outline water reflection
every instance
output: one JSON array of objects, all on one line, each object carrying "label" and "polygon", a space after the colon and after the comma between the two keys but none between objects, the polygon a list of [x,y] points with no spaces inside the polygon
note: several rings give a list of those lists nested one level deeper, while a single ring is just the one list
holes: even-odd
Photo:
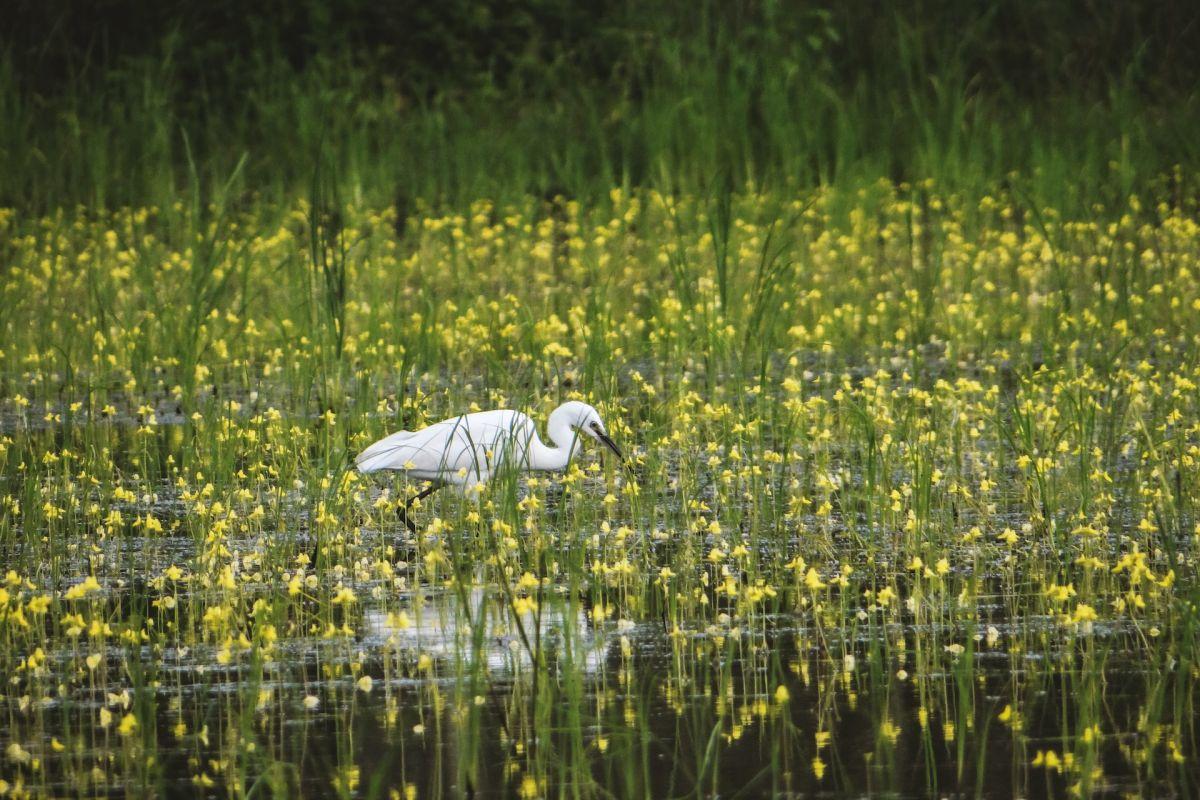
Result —
[{"label": "water reflection", "polygon": [[453,593],[419,594],[409,597],[408,610],[397,613],[372,609],[364,613],[364,633],[372,643],[392,648],[403,657],[423,654],[431,658],[462,662],[471,667],[477,662],[486,666],[488,674],[495,677],[511,676],[528,670],[533,665],[533,654],[539,651],[556,652],[568,642],[573,651],[573,667],[585,675],[593,675],[602,668],[612,643],[613,631],[632,627],[628,625],[610,626],[612,630],[598,630],[590,623],[587,611],[581,604],[553,603],[542,613],[531,609],[506,611],[498,608],[499,590],[473,587],[461,598]]},{"label": "water reflection", "polygon": [[[490,629],[476,649],[440,625],[456,618],[430,609],[421,622],[398,630],[381,615],[372,615],[371,633],[403,653],[439,654],[424,679],[391,678],[381,662],[367,668],[378,679],[369,703],[344,692],[322,699],[321,713],[311,714],[291,736],[304,741],[302,781],[314,788],[334,782],[349,766],[337,754],[353,759],[360,785],[412,786],[420,797],[459,793],[483,797],[572,794],[626,797],[876,795],[915,797],[957,795],[1055,797],[1078,782],[1077,753],[1064,743],[1087,702],[1103,702],[1105,727],[1136,731],[1145,697],[1180,689],[1182,677],[1114,660],[1094,685],[1076,669],[1049,666],[1045,659],[994,653],[987,658],[925,661],[886,655],[877,641],[861,640],[852,655],[833,660],[808,629],[788,627],[779,619],[757,632],[675,635],[648,625],[600,636],[576,613],[577,625],[559,632],[553,648],[560,654],[571,640],[602,643],[586,650],[586,670],[549,669],[539,683],[526,656],[504,631]],[[1137,735],[1098,737],[1090,763],[1094,790],[1108,795],[1173,786],[1179,775],[1155,774],[1136,762]],[[482,695],[474,695],[460,662],[474,658],[486,666],[490,678]],[[1027,700],[1018,726],[1004,710],[1017,682]],[[486,618],[487,596],[473,592],[473,618]]]},{"label": "water reflection", "polygon": [[[48,794],[332,795],[424,797],[945,796],[1183,795],[1196,790],[1189,743],[1194,724],[1196,606],[1154,594],[1168,578],[1144,573],[1145,598],[1118,582],[1106,587],[1112,598],[1163,604],[1152,618],[1075,619],[1044,599],[1074,586],[1018,584],[1012,558],[984,560],[950,592],[937,563],[919,565],[884,537],[863,549],[843,524],[834,538],[863,577],[851,592],[832,567],[818,574],[794,554],[798,537],[778,531],[740,555],[705,527],[692,539],[614,529],[602,542],[596,517],[577,531],[562,490],[519,493],[544,501],[544,519],[560,525],[546,546],[564,562],[582,547],[614,568],[612,580],[584,559],[546,579],[492,560],[493,521],[470,528],[463,508],[454,532],[413,538],[387,527],[375,488],[352,510],[369,523],[349,528],[293,485],[272,485],[274,514],[246,526],[261,498],[231,490],[224,500],[202,503],[205,478],[181,492],[166,483],[135,492],[115,489],[103,513],[78,518],[83,535],[55,545],[53,560],[28,573],[62,594],[63,613],[38,617],[27,578],[7,578],[3,633],[12,641],[4,702],[10,721],[0,735],[8,788],[28,785]],[[669,579],[689,546],[700,579],[681,614]],[[769,584],[723,570],[752,553],[762,566],[792,563]],[[45,482],[73,498],[76,480],[65,472]],[[324,551],[311,563],[313,531],[324,523]],[[969,563],[965,546],[944,550],[958,564]],[[182,457],[174,444],[162,444],[160,460]],[[717,502],[711,486],[693,496]],[[783,598],[766,609],[767,588]],[[1111,567],[1106,580],[1127,580]],[[137,446],[112,440],[126,454]]]}]

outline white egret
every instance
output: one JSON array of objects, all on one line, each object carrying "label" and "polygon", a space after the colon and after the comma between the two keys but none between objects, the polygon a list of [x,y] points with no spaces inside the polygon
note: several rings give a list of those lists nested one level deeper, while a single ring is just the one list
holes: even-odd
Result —
[{"label": "white egret", "polygon": [[501,470],[510,468],[528,471],[557,471],[565,469],[580,445],[580,432],[605,445],[623,460],[620,450],[608,435],[596,409],[584,402],[570,401],[559,406],[549,416],[547,431],[552,446],[545,445],[538,436],[536,425],[526,414],[512,410],[496,410],[467,414],[447,419],[416,431],[399,431],[379,440],[362,451],[354,461],[362,474],[385,470],[403,471],[412,478],[432,482],[429,487],[408,500],[401,515],[409,529],[416,531],[405,512],[414,503],[446,485],[457,486],[466,496],[476,491]]}]

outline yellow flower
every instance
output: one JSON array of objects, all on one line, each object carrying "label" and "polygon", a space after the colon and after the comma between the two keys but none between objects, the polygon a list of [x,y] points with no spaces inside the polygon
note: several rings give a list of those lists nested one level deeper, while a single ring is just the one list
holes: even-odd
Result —
[{"label": "yellow flower", "polygon": [[536,612],[537,604],[532,598],[524,597],[518,597],[513,599],[513,607],[514,611],[519,617]]},{"label": "yellow flower", "polygon": [[32,759],[32,755],[17,742],[12,742],[6,749],[6,754],[9,760],[19,764],[27,763]]},{"label": "yellow flower", "polygon": [[797,572],[803,572],[807,567],[805,560],[800,556],[798,555],[785,564],[785,568],[794,570]]},{"label": "yellow flower", "polygon": [[1039,767],[1044,767],[1047,771],[1052,770],[1062,773],[1063,763],[1056,751],[1051,750],[1043,752],[1038,750],[1033,760],[1032,766]]},{"label": "yellow flower", "polygon": [[1045,590],[1045,595],[1055,602],[1065,602],[1071,597],[1075,596],[1076,592],[1072,584],[1062,585],[1053,584]]},{"label": "yellow flower", "polygon": [[31,613],[36,614],[42,614],[48,611],[51,599],[48,595],[40,595],[30,599],[26,605],[27,610]]},{"label": "yellow flower", "polygon": [[807,588],[812,591],[815,591],[826,587],[826,584],[821,580],[819,575],[815,569],[810,567],[807,572],[804,579],[804,583]]},{"label": "yellow flower", "polygon": [[525,800],[533,800],[541,795],[538,783],[531,775],[525,775],[522,779],[518,792],[519,796]]},{"label": "yellow flower", "polygon": [[139,723],[133,713],[127,713],[122,718],[118,726],[118,733],[123,736],[129,736],[136,732]]},{"label": "yellow flower", "polygon": [[84,581],[69,588],[64,595],[65,599],[70,600],[81,599],[91,594],[101,591],[103,589],[94,576],[89,575]]},{"label": "yellow flower", "polygon": [[355,603],[357,598],[353,590],[345,586],[341,586],[331,601],[335,605],[349,605]]}]

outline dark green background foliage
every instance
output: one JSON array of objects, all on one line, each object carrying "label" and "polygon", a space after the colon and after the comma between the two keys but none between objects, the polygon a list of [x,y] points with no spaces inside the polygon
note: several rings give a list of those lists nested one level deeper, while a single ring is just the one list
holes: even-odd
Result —
[{"label": "dark green background foliage", "polygon": [[1013,170],[1028,179],[1030,190],[1070,203],[1084,196],[1077,183],[1104,185],[1118,196],[1176,165],[1194,166],[1200,68],[1200,3],[1075,0],[909,0],[895,3],[591,2],[315,2],[44,2],[20,1],[0,33],[0,202],[45,207],[83,201],[106,204],[168,199],[191,180],[214,185],[247,153],[247,186],[261,193],[289,194],[304,186],[319,151],[332,157],[350,193],[384,201],[400,196],[450,202],[531,192],[595,193],[617,183],[693,188],[725,175],[739,183],[933,177],[952,184],[995,181]]}]

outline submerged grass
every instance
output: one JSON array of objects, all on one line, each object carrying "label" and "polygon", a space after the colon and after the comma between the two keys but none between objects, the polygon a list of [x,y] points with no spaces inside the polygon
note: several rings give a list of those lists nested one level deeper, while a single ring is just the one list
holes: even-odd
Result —
[{"label": "submerged grass", "polygon": [[[323,189],[293,205],[201,203],[0,215],[6,269],[0,282],[0,540],[7,572],[0,594],[4,790],[34,795],[209,794],[622,796],[839,793],[1022,795],[1194,792],[1197,595],[1200,295],[1196,206],[1165,189],[1072,215],[1028,200],[1017,178],[971,195],[928,181],[795,191],[730,185],[712,196],[619,189],[588,205],[567,198],[478,201],[461,211],[362,205]],[[436,495],[416,510],[422,531],[411,536],[395,513],[413,487],[348,471],[353,453],[386,432],[478,408],[512,406],[539,415],[574,396],[594,402],[632,458],[628,472],[588,452],[563,475],[502,476],[476,504]]]}]

